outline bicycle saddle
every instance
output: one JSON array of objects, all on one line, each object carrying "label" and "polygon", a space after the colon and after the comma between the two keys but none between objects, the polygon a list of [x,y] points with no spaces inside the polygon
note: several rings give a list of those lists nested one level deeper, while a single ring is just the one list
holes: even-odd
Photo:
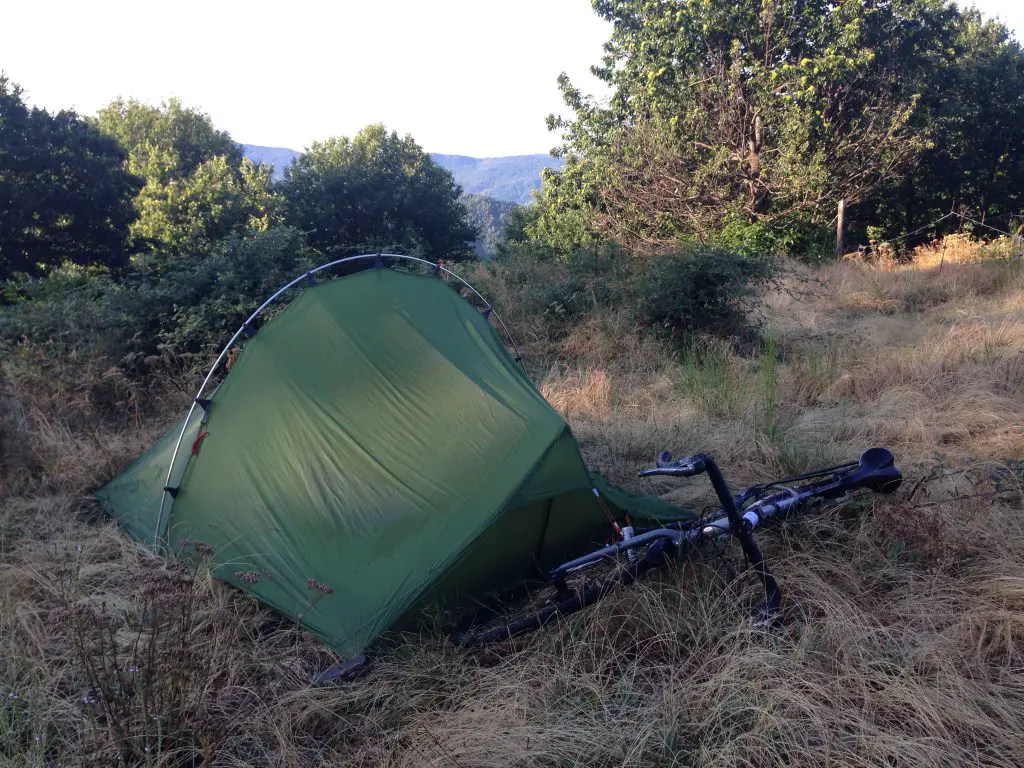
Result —
[{"label": "bicycle saddle", "polygon": [[858,467],[842,477],[840,492],[861,488],[867,488],[878,493],[891,493],[898,489],[902,481],[902,474],[894,465],[894,456],[888,449],[880,447],[873,447],[863,452],[859,460]]}]

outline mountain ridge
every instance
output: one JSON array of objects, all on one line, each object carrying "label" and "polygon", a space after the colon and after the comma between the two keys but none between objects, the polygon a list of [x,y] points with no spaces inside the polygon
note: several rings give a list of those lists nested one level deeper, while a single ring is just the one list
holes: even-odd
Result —
[{"label": "mountain ridge", "polygon": [[[456,181],[466,193],[490,197],[496,200],[524,205],[532,202],[534,192],[540,189],[543,168],[560,169],[564,163],[562,159],[543,154],[505,156],[480,158],[464,155],[429,153],[431,158],[439,165],[452,173]],[[274,166],[275,178],[282,178],[285,169],[300,153],[289,148],[242,144],[245,156],[255,162]]]}]

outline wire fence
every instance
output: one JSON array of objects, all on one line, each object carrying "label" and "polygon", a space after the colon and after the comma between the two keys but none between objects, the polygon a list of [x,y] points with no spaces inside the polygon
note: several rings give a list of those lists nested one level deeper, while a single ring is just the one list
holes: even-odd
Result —
[{"label": "wire fence", "polygon": [[[1013,260],[1021,260],[1024,256],[1024,223],[1013,227],[1012,220],[1008,231],[994,226],[960,211],[954,210],[941,216],[929,223],[899,236],[882,240],[871,240],[869,244],[858,246],[857,253],[866,258],[895,254],[902,250],[912,238],[927,232],[934,232],[938,236],[937,226],[950,219],[959,221],[961,231],[968,225],[986,230],[999,236],[1009,238],[1012,242]],[[955,231],[945,232],[944,237],[955,233]]]}]

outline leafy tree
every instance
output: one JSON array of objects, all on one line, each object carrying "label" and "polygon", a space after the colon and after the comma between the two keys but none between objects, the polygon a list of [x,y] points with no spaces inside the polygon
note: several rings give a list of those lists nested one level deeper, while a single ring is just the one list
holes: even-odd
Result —
[{"label": "leafy tree", "polygon": [[104,132],[116,138],[128,150],[128,169],[146,179],[136,201],[139,217],[131,232],[138,242],[178,253],[209,251],[215,242],[230,234],[250,229],[263,230],[280,219],[280,198],[272,191],[272,174],[269,168],[258,166],[243,158],[242,149],[226,132],[217,130],[208,116],[183,106],[173,99],[159,108],[137,102],[117,100],[99,113],[98,124]]},{"label": "leafy tree", "polygon": [[916,87],[922,94],[913,123],[931,139],[931,146],[924,152],[917,167],[901,180],[867,202],[854,216],[876,224],[894,234],[910,232],[949,212],[957,204],[996,218],[1024,212],[1024,51],[1002,24],[984,19],[972,8],[953,18],[945,35],[946,56],[934,58],[935,65],[922,72],[923,77]]},{"label": "leafy tree", "polygon": [[642,253],[657,250],[685,235],[704,238],[728,221],[829,220],[840,197],[855,205],[910,168],[929,142],[909,124],[920,99],[913,87],[922,72],[943,56],[947,28],[956,11],[944,0],[851,0],[839,3],[828,0],[593,0],[596,12],[614,25],[604,61],[594,72],[614,89],[607,106],[587,98],[563,76],[560,83],[565,101],[575,112],[574,120],[550,119],[550,126],[564,130],[567,171],[546,179],[537,233],[550,239],[566,235],[578,241],[600,231]]},{"label": "leafy tree", "polygon": [[159,108],[133,100],[117,99],[101,111],[98,116],[99,127],[106,133],[116,138],[128,151],[132,171],[148,179],[156,179],[164,183],[191,175],[206,161],[219,156],[225,156],[232,167],[239,167],[243,157],[242,149],[227,132],[217,130],[208,116],[195,110],[184,107],[179,100],[173,98]]},{"label": "leafy tree", "polygon": [[314,144],[286,170],[282,190],[287,201],[289,222],[307,232],[312,246],[346,252],[362,250],[395,249],[431,258],[464,259],[472,257],[471,243],[477,234],[466,221],[466,211],[459,198],[462,191],[449,172],[434,163],[409,135],[402,138],[379,123],[362,129],[354,138],[333,138]]},{"label": "leafy tree", "polygon": [[0,74],[0,280],[18,272],[37,274],[68,261],[80,265],[96,264],[117,267],[126,264],[128,229],[135,216],[131,201],[141,182],[123,169],[124,153],[117,143],[100,133],[70,110],[53,115],[44,110],[25,106],[20,88]]},{"label": "leafy tree", "polygon": [[134,233],[141,239],[157,243],[176,252],[208,251],[222,237],[248,229],[264,230],[277,220],[275,212],[279,206],[272,188],[272,170],[265,166],[257,166],[247,159],[237,168],[230,166],[228,156],[220,155],[203,162],[188,176],[172,179],[166,184],[148,183],[136,201],[141,215]]}]

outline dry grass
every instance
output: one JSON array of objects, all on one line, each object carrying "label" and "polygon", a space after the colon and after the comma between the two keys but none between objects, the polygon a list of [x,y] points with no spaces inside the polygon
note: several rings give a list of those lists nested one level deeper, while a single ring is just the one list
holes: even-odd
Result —
[{"label": "dry grass", "polygon": [[[714,558],[608,599],[596,609],[514,643],[472,653],[454,649],[430,634],[389,639],[367,677],[340,687],[316,688],[309,683],[334,657],[305,635],[197,571],[189,575],[182,599],[165,595],[166,566],[127,542],[86,502],[88,493],[165,426],[145,414],[176,412],[182,396],[170,394],[157,404],[102,371],[32,379],[28,364],[4,360],[0,473],[0,766],[102,765],[445,766],[1020,766],[1024,761],[1024,537],[1020,472],[1004,461],[1024,458],[1024,284],[1011,266],[943,260],[941,270],[928,255],[918,265],[833,264],[769,299],[769,342],[761,356],[745,357],[712,342],[681,361],[633,331],[626,316],[609,312],[552,339],[530,317],[510,317],[531,350],[546,353],[541,389],[574,426],[589,461],[623,484],[698,504],[708,498],[704,483],[640,485],[633,475],[661,448],[714,451],[737,484],[853,455],[872,443],[892,446],[909,479],[897,496],[846,505],[762,536],[786,596],[786,620],[770,632],[749,627],[741,606],[758,595],[753,580]],[[133,666],[152,671],[148,687],[131,678],[104,692],[84,662],[101,659],[126,672]],[[142,637],[160,658],[133,656],[132,643],[142,626],[163,628],[160,638]]]}]

